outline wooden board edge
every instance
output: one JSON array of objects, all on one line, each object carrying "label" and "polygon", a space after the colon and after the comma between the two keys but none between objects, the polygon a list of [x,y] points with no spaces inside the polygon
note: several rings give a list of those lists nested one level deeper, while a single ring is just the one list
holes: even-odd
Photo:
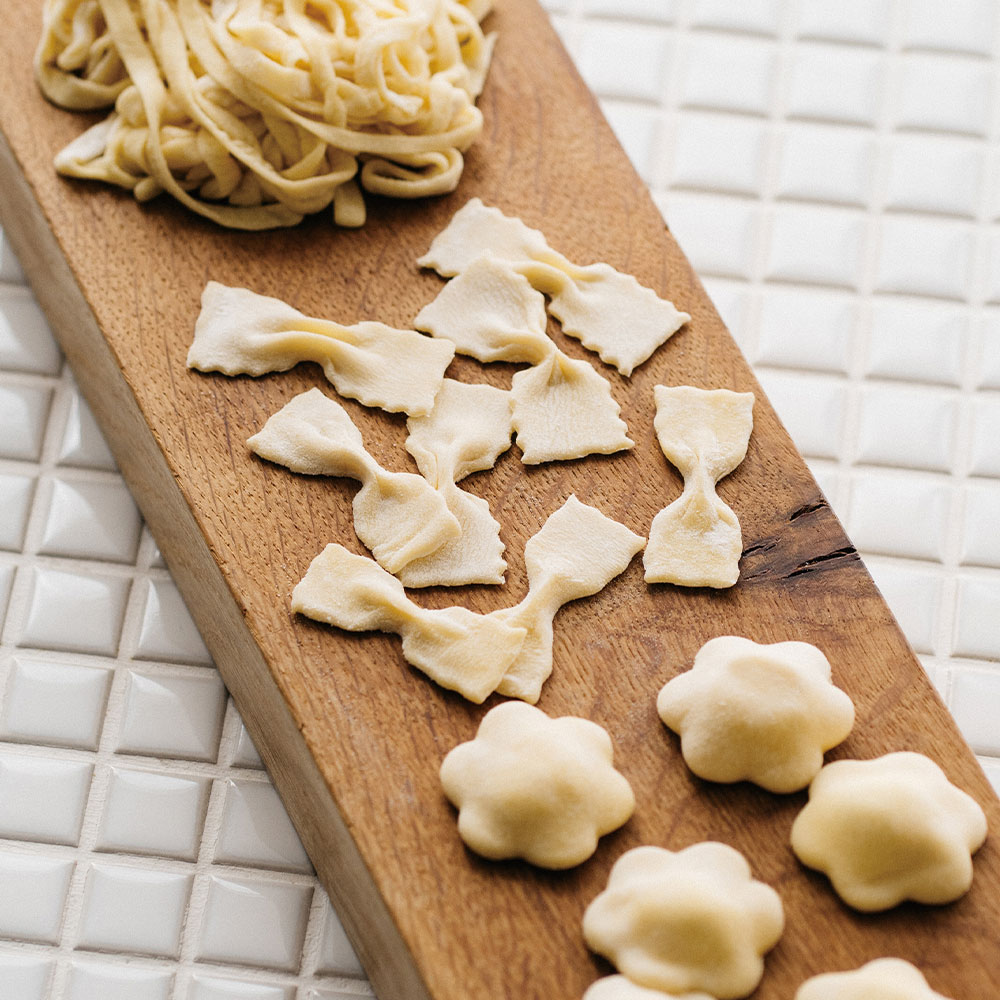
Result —
[{"label": "wooden board edge", "polygon": [[263,759],[293,823],[380,1000],[431,1000],[428,989],[347,827],[226,581],[111,349],[108,345],[4,134],[0,128],[0,224],[27,276],[47,275],[46,282],[31,280],[31,287],[118,464],[121,473],[143,515],[248,730]]}]

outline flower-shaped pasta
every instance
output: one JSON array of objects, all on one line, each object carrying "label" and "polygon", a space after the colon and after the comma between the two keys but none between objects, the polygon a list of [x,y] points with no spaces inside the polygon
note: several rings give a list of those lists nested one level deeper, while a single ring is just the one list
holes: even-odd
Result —
[{"label": "flower-shaped pasta", "polygon": [[581,863],[594,853],[599,837],[623,825],[634,812],[635,799],[628,781],[613,768],[613,748],[607,732],[595,723],[578,717],[549,718],[544,712],[524,702],[506,702],[492,709],[482,720],[475,739],[455,747],[443,760],[440,775],[446,796],[459,809],[458,828],[463,840],[472,851],[494,860],[521,858],[542,868],[565,869]]},{"label": "flower-shaped pasta", "polygon": [[791,833],[792,849],[802,863],[825,873],[841,898],[850,906],[867,913],[887,909],[907,900],[940,905],[955,900],[969,889],[973,875],[971,856],[984,842],[988,827],[983,809],[967,794],[951,784],[935,762],[916,752],[896,752],[869,761],[843,760],[825,766],[811,783],[809,801],[794,822]]},{"label": "flower-shaped pasta", "polygon": [[821,974],[806,981],[795,994],[795,1000],[868,1000],[874,996],[882,1000],[948,1000],[942,995],[932,990],[921,972],[908,962],[897,958],[882,958],[870,962],[856,970]]},{"label": "flower-shaped pasta", "polygon": [[685,993],[681,995],[665,994],[661,990],[651,989],[634,983],[623,975],[611,975],[595,981],[584,993],[582,1000],[715,1000],[707,994],[701,992],[693,993]]},{"label": "flower-shaped pasta", "polygon": [[609,959],[621,973],[638,985],[675,995],[698,990],[723,1000],[746,997],[756,988],[763,974],[763,956],[778,940],[785,924],[779,895],[770,887],[753,879],[746,859],[732,847],[716,842],[701,842],[676,853],[653,845],[636,848],[623,855],[611,870],[608,886],[588,907],[583,917],[583,934],[589,948]]},{"label": "flower-shaped pasta", "polygon": [[773,792],[792,792],[805,787],[821,768],[825,751],[845,739],[853,726],[854,710],[851,699],[831,682],[831,666],[821,650],[805,642],[782,642],[763,646],[738,636],[721,636],[707,642],[696,655],[692,669],[667,682],[658,696],[657,707],[662,721],[681,736],[681,751],[690,769],[702,779],[729,783],[747,779]]}]

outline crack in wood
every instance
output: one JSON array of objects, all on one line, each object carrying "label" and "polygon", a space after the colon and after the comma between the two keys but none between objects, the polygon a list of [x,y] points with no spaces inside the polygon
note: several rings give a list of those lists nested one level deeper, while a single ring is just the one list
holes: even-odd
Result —
[{"label": "crack in wood", "polygon": [[804,562],[786,575],[787,579],[808,573],[832,561],[843,559],[859,559],[858,553],[854,546],[848,545],[817,556]]},{"label": "crack in wood", "polygon": [[825,498],[820,499],[803,505],[790,514],[788,520],[792,522],[803,516],[814,513],[818,511],[828,509],[829,505]]}]

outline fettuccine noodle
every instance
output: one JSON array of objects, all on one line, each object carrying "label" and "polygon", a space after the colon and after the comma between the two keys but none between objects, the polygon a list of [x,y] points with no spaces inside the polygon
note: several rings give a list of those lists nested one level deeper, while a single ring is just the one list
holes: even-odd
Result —
[{"label": "fettuccine noodle", "polygon": [[483,34],[479,22],[492,7],[492,0],[46,0],[43,34],[36,53],[36,75],[43,93],[57,105],[81,111],[114,106],[108,117],[56,154],[56,169],[64,175],[105,181],[132,191],[139,201],[166,191],[194,211],[228,227],[254,230],[293,225],[332,204],[338,225],[361,225],[366,215],[361,191],[411,199],[455,190],[461,173],[464,153],[482,129],[482,115],[474,103],[483,85],[494,39]]}]

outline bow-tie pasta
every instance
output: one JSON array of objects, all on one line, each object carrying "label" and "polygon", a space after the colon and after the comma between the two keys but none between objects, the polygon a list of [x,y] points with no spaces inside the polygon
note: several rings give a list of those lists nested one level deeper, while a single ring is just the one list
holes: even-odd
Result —
[{"label": "bow-tie pasta", "polygon": [[921,972],[907,961],[895,958],[882,958],[870,962],[857,970],[822,974],[805,981],[795,995],[794,1000],[879,1000],[949,1000],[942,995],[932,990]]},{"label": "bow-tie pasta", "polygon": [[583,935],[590,949],[608,958],[621,973],[638,985],[675,995],[699,990],[721,1000],[737,1000],[753,993],[763,974],[763,955],[776,944],[785,926],[780,896],[769,886],[753,879],[746,859],[735,849],[717,842],[701,842],[676,853],[653,845],[627,851],[613,866],[607,888],[588,906],[583,919]]},{"label": "bow-tie pasta", "polygon": [[656,704],[663,723],[681,736],[681,751],[692,772],[706,780],[729,783],[747,779],[772,792],[785,793],[805,788],[822,767],[824,752],[844,740],[853,727],[854,709],[850,698],[831,682],[831,666],[823,653],[809,643],[793,641],[762,645],[738,636],[721,636],[708,641],[697,653],[692,669],[672,679],[661,690]]},{"label": "bow-tie pasta", "polygon": [[594,853],[599,837],[623,825],[631,816],[636,802],[628,781],[613,768],[613,748],[607,732],[594,722],[575,717],[550,718],[540,710],[521,702],[505,702],[485,714],[474,740],[456,746],[443,760],[440,775],[446,797],[459,809],[458,827],[461,838],[472,851],[493,860],[520,858],[546,869],[565,869],[581,863]]},{"label": "bow-tie pasta", "polygon": [[611,975],[598,980],[589,987],[583,995],[582,1000],[715,1000],[706,993],[665,994],[660,990],[652,989],[638,985],[622,975]]},{"label": "bow-tie pasta", "polygon": [[791,831],[791,848],[803,864],[827,874],[836,892],[848,905],[865,912],[883,911],[905,900],[939,905],[959,898],[970,888],[973,875],[971,856],[984,842],[988,828],[983,810],[969,795],[950,783],[936,763],[917,752],[896,752],[869,761],[841,760],[825,766],[810,785],[809,802],[796,818]]}]

